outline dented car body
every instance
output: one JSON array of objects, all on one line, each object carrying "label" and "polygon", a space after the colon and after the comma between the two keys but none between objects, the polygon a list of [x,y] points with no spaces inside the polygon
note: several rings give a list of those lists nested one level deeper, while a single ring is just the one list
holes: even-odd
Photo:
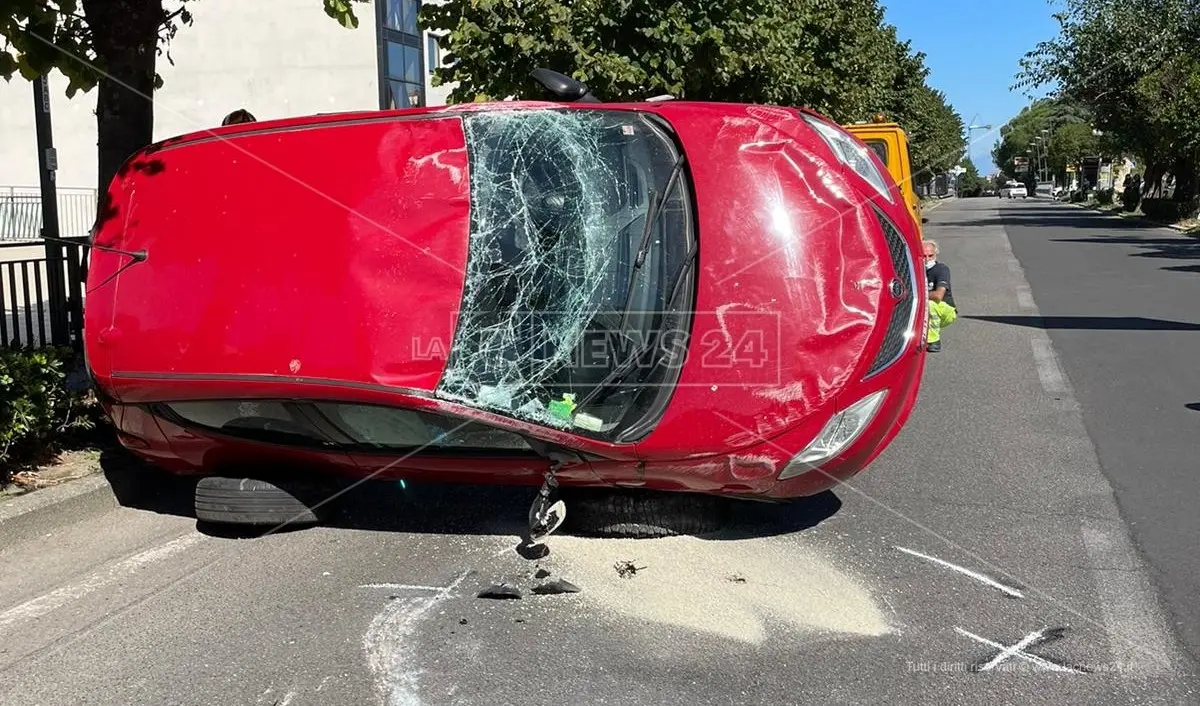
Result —
[{"label": "dented car body", "polygon": [[211,474],[266,465],[353,477],[420,478],[478,483],[540,483],[552,466],[561,485],[635,487],[783,499],[817,493],[864,469],[895,436],[913,407],[922,373],[925,308],[915,228],[898,188],[863,144],[820,116],[790,108],[673,102],[627,104],[493,103],[417,110],[329,115],[225,127],[160,143],[134,156],[110,186],[105,213],[95,230],[84,334],[89,369],[126,447],[178,474]]}]

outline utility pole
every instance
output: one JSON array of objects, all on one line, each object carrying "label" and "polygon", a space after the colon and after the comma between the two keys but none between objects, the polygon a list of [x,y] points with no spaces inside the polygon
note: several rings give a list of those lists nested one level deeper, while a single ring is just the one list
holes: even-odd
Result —
[{"label": "utility pole", "polygon": [[42,221],[41,233],[45,246],[51,334],[51,340],[54,345],[70,345],[67,315],[67,301],[64,268],[63,246],[57,239],[59,235],[56,183],[57,155],[53,144],[50,93],[48,77],[43,74],[32,82],[34,97],[35,121],[39,168]]}]

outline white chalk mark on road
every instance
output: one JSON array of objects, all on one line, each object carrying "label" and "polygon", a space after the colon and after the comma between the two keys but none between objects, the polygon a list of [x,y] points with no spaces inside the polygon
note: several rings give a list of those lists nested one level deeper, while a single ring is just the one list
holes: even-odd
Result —
[{"label": "white chalk mark on road", "polygon": [[1001,662],[1013,657],[1017,657],[1052,671],[1079,674],[1084,672],[1051,662],[1036,655],[1024,652],[1023,648],[1043,637],[1045,630],[1029,634],[1019,642],[1012,646],[1006,646],[975,634],[958,627],[954,628],[959,634],[1002,651],[1000,654],[981,669],[990,669]]},{"label": "white chalk mark on road", "polygon": [[[466,570],[447,586],[438,588],[434,596],[390,600],[383,610],[372,621],[363,639],[363,647],[381,702],[387,706],[421,706],[418,688],[421,671],[415,663],[413,647],[408,640],[414,632],[418,621],[437,603],[447,598],[471,572]],[[415,590],[426,589],[422,585]]]},{"label": "white chalk mark on road", "polygon": [[1001,583],[985,575],[938,558],[895,545],[897,550],[911,555],[937,564],[972,578],[980,582],[997,589],[1013,597],[1024,598],[1023,592]]},{"label": "white chalk mark on road", "polygon": [[998,665],[1022,652],[1029,646],[1043,637],[1044,630],[1030,633],[1017,643],[1000,651],[994,658],[980,667],[979,671],[989,671]]},{"label": "white chalk mark on road", "polygon": [[359,588],[381,589],[400,590],[413,590],[439,592],[444,590],[444,587],[406,584],[388,583],[373,583],[369,584],[360,585]]},{"label": "white chalk mark on road", "polygon": [[118,562],[89,576],[78,582],[67,585],[11,608],[0,613],[0,629],[20,621],[38,618],[113,583],[126,578],[149,565],[166,559],[207,539],[204,535],[192,532],[159,546],[142,552]]}]

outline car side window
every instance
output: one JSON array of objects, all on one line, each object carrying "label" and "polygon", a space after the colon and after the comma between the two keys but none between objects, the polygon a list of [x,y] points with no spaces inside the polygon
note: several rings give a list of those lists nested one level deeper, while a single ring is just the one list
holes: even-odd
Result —
[{"label": "car side window", "polygon": [[164,406],[178,418],[191,425],[250,440],[296,446],[319,446],[356,450],[437,452],[451,450],[467,452],[475,451],[534,452],[527,442],[518,434],[477,423],[424,411],[373,405],[325,402],[253,400],[217,400],[172,403]]},{"label": "car side window", "polygon": [[524,439],[517,434],[475,423],[417,410],[370,405],[331,403],[315,403],[315,409],[357,443],[387,449],[415,449],[510,450],[533,451]]}]

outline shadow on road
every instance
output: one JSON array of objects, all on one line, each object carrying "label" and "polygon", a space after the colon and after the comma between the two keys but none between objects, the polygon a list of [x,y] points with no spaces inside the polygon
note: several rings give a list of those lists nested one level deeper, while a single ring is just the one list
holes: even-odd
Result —
[{"label": "shadow on road", "polygon": [[1141,317],[1054,316],[1005,316],[969,315],[962,318],[995,323],[1048,330],[1098,330],[1159,331],[1200,331],[1200,323],[1181,322]]},{"label": "shadow on road", "polygon": [[1032,206],[1004,210],[999,217],[940,221],[936,225],[948,227],[995,226],[1008,226],[1057,229],[1068,228],[1089,229],[1094,230],[1147,231],[1165,227],[1142,219],[1112,218],[1098,212],[1062,206]]},{"label": "shadow on road", "polygon": [[1100,236],[1087,238],[1069,238],[1055,239],[1051,242],[1120,245],[1134,246],[1143,250],[1131,253],[1130,256],[1160,259],[1195,259],[1200,260],[1200,240],[1185,237],[1169,238],[1107,237]]},{"label": "shadow on road", "polygon": [[[329,503],[330,516],[323,526],[345,529],[409,533],[469,535],[521,535],[527,522],[528,512],[537,489],[528,487],[377,481],[367,481],[344,491]],[[195,519],[194,505],[195,479],[166,473],[131,456],[121,448],[101,455],[101,465],[119,503],[124,507]],[[828,492],[784,503],[744,501],[731,502],[730,523],[718,533],[702,535],[705,540],[732,540],[788,534],[815,527],[838,512],[842,503],[833,492]],[[265,535],[271,529],[197,522],[197,530],[212,536],[227,538],[251,538]],[[286,482],[273,480],[278,486],[286,488]],[[336,486],[330,488],[330,496],[339,491]]]}]

